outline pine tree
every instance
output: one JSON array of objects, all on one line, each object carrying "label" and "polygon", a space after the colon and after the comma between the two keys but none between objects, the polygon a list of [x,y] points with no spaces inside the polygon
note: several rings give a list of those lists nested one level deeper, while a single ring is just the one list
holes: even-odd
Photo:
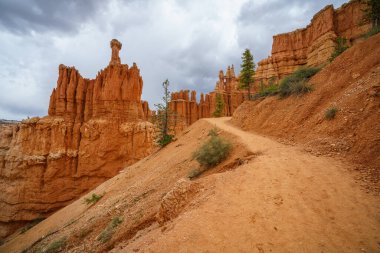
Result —
[{"label": "pine tree", "polygon": [[249,49],[246,49],[243,54],[240,75],[239,79],[240,83],[240,88],[249,90],[248,91],[248,100],[251,100],[251,85],[253,84],[254,80],[255,70],[254,72],[255,64],[253,60],[253,57]]},{"label": "pine tree", "polygon": [[374,28],[378,28],[380,25],[380,1],[378,0],[368,0],[369,9],[367,11],[368,18],[371,20],[372,26]]},{"label": "pine tree", "polygon": [[170,98],[169,83],[168,79],[166,79],[163,83],[162,85],[164,89],[164,95],[162,99],[163,103],[155,104],[155,106],[157,109],[155,120],[155,122],[160,132],[157,141],[160,146],[163,147],[170,143],[173,139],[174,135],[169,134],[169,130],[171,119],[171,113],[169,107]]},{"label": "pine tree", "polygon": [[215,110],[213,114],[214,117],[219,117],[223,116],[222,113],[223,115],[224,104],[225,106],[223,98],[221,94],[217,93],[216,96]]}]

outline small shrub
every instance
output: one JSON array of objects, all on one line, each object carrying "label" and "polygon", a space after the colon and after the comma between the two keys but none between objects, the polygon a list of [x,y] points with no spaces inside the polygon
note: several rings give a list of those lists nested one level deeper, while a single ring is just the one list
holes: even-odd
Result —
[{"label": "small shrub", "polygon": [[333,60],[347,49],[350,47],[347,44],[347,40],[346,38],[338,37],[337,36],[335,49],[334,51],[329,58],[330,62],[333,61]]},{"label": "small shrub", "polygon": [[172,135],[166,134],[168,135],[164,135],[159,139],[158,139],[157,143],[162,147],[164,147],[170,143],[174,140],[174,135]]},{"label": "small shrub", "polygon": [[301,68],[295,71],[295,72],[281,80],[280,85],[278,89],[278,94],[282,97],[286,97],[292,95],[301,95],[308,92],[312,91],[312,87],[307,83],[310,78],[314,75],[319,72],[320,68],[310,67],[304,67],[306,68]]},{"label": "small shrub", "polygon": [[218,132],[217,128],[212,128],[214,129],[209,130],[208,136],[212,136],[210,137],[214,136],[218,136]]},{"label": "small shrub", "polygon": [[260,91],[253,96],[254,99],[262,98],[263,97],[274,96],[278,94],[279,90],[279,89],[278,85],[274,84],[271,84],[265,87],[264,84],[262,87],[261,85]]},{"label": "small shrub", "polygon": [[66,237],[62,237],[64,238],[61,238],[52,242],[47,248],[37,250],[36,253],[56,253],[62,251],[66,246],[67,242],[67,238]]},{"label": "small shrub", "polygon": [[230,152],[232,147],[231,143],[226,140],[223,138],[217,135],[212,134],[209,140],[208,140],[199,148],[193,153],[193,158],[197,160],[201,165],[207,167],[211,167],[216,165],[226,158]]},{"label": "small shrub", "polygon": [[102,243],[104,243],[110,240],[115,231],[115,228],[119,226],[122,223],[123,219],[119,217],[114,217],[104,230],[101,232],[97,238],[97,240],[101,242]]},{"label": "small shrub", "polygon": [[103,196],[104,195],[98,195],[95,193],[94,192],[91,196],[91,198],[85,198],[85,202],[88,204],[93,204],[99,201]]},{"label": "small shrub", "polygon": [[117,216],[118,217],[114,217],[111,222],[110,224],[111,228],[115,228],[122,223],[123,219]]},{"label": "small shrub", "polygon": [[330,120],[334,119],[338,110],[336,107],[331,107],[326,110],[324,115],[325,119]]}]

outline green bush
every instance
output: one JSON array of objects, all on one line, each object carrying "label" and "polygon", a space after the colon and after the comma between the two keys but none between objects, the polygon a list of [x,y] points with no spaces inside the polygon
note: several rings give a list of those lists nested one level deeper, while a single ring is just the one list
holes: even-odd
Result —
[{"label": "green bush", "polygon": [[88,204],[93,204],[97,202],[103,197],[102,195],[98,195],[95,193],[94,192],[91,196],[91,198],[85,198],[85,202]]},{"label": "green bush", "polygon": [[301,95],[308,92],[312,91],[312,87],[307,83],[310,78],[314,75],[319,72],[320,68],[312,67],[305,67],[297,70],[293,73],[291,75],[287,76],[281,80],[280,85],[278,89],[278,94],[282,97],[286,97],[292,95]]},{"label": "green bush", "polygon": [[334,119],[338,110],[336,107],[331,107],[326,110],[324,115],[325,119],[330,120]]},{"label": "green bush", "polygon": [[262,98],[263,97],[274,96],[278,94],[279,90],[279,86],[275,84],[270,84],[267,86],[261,86],[260,91],[253,96],[254,99]]},{"label": "green bush", "polygon": [[35,252],[38,253],[54,253],[62,251],[66,246],[67,242],[67,241],[66,237],[62,237],[64,238],[61,238],[52,242],[47,248],[41,249],[39,249]]},{"label": "green bush", "polygon": [[197,160],[201,165],[207,167],[211,167],[216,165],[226,158],[230,152],[232,148],[231,143],[214,133],[212,129],[209,134],[210,138],[200,147],[193,153],[193,158]]},{"label": "green bush", "polygon": [[119,226],[123,221],[123,219],[119,217],[114,217],[104,230],[99,235],[96,239],[102,243],[104,243],[111,239],[111,238],[115,231],[115,228]]},{"label": "green bush", "polygon": [[214,129],[209,130],[208,136],[214,137],[212,136],[218,136],[218,132],[217,128],[212,128]]},{"label": "green bush", "polygon": [[347,49],[350,47],[347,44],[347,40],[346,38],[338,37],[337,36],[335,49],[334,51],[329,58],[330,62],[333,61],[333,60]]},{"label": "green bush", "polygon": [[162,147],[164,147],[170,143],[174,140],[174,135],[166,134],[167,135],[163,135],[160,139],[158,139],[157,143]]}]

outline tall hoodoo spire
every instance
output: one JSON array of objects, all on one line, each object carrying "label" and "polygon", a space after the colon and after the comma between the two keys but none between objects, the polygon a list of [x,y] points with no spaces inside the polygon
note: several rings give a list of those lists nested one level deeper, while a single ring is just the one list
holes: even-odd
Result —
[{"label": "tall hoodoo spire", "polygon": [[120,58],[119,55],[119,51],[120,51],[122,47],[122,43],[120,42],[116,39],[112,39],[110,43],[110,46],[112,50],[111,61],[110,60],[110,65],[116,65],[121,64]]}]

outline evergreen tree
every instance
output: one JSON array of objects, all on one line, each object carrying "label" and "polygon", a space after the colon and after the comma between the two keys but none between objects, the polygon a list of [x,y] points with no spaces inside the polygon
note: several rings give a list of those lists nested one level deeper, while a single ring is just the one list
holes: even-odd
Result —
[{"label": "evergreen tree", "polygon": [[223,116],[222,113],[223,115],[224,105],[225,105],[224,102],[223,98],[221,94],[217,93],[216,95],[216,99],[215,110],[213,114],[214,117],[219,117]]},{"label": "evergreen tree", "polygon": [[378,0],[367,0],[369,7],[367,10],[367,15],[371,22],[373,28],[378,28],[380,25],[380,1]]},{"label": "evergreen tree", "polygon": [[255,64],[253,60],[253,57],[249,49],[246,49],[243,54],[240,75],[240,88],[247,89],[248,91],[248,100],[251,100],[251,85],[253,84],[255,71],[254,72]]},{"label": "evergreen tree", "polygon": [[164,95],[162,99],[163,103],[155,104],[155,106],[157,109],[155,120],[155,122],[160,132],[157,141],[160,146],[163,147],[170,143],[173,140],[174,136],[169,134],[169,130],[171,118],[171,113],[169,107],[170,98],[169,83],[168,79],[166,79],[163,83],[162,85],[164,89]]}]

